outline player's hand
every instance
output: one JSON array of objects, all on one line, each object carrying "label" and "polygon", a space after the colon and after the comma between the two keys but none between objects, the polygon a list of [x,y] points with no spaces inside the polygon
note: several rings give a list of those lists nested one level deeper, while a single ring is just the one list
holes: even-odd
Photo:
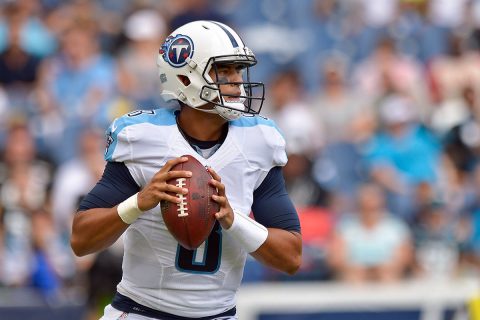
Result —
[{"label": "player's hand", "polygon": [[188,190],[187,189],[168,184],[167,181],[171,179],[182,178],[189,178],[193,175],[191,171],[169,171],[177,164],[188,161],[188,157],[179,157],[167,161],[163,167],[154,175],[149,183],[138,193],[137,200],[139,209],[143,211],[149,210],[157,206],[160,201],[169,201],[175,203],[179,203],[181,200],[174,195],[170,195],[167,193],[180,194],[187,194]]},{"label": "player's hand", "polygon": [[214,215],[224,229],[229,229],[233,223],[234,217],[233,209],[231,207],[226,196],[225,185],[221,181],[220,177],[213,169],[209,167],[208,170],[214,179],[210,179],[210,184],[216,188],[218,192],[218,195],[212,195],[212,199],[219,204],[219,211]]}]

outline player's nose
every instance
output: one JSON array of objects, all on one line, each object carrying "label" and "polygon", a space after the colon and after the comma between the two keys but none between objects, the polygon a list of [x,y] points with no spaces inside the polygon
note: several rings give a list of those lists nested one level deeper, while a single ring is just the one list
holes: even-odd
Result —
[{"label": "player's nose", "polygon": [[241,84],[243,80],[241,75],[237,73],[235,73],[230,80],[230,85],[235,94],[236,94],[240,95],[241,91]]}]

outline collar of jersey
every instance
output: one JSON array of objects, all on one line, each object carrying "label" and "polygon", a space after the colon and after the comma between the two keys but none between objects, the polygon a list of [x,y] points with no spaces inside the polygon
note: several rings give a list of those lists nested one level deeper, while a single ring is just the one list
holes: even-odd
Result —
[{"label": "collar of jersey", "polygon": [[202,149],[208,149],[212,148],[216,145],[220,146],[225,140],[227,136],[228,132],[228,123],[225,124],[223,128],[222,133],[219,139],[215,140],[207,141],[202,141],[194,138],[188,135],[181,127],[178,120],[178,117],[180,113],[180,110],[176,110],[178,111],[175,111],[175,116],[177,127],[180,132],[186,141],[196,150],[197,148]]}]

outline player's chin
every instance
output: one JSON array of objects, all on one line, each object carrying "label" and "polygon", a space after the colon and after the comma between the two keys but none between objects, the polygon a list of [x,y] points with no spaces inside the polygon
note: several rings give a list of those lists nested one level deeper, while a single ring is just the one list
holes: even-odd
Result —
[{"label": "player's chin", "polygon": [[215,108],[215,104],[213,102],[209,102],[204,105],[197,107],[197,109],[201,110],[210,111],[208,110],[213,110]]}]

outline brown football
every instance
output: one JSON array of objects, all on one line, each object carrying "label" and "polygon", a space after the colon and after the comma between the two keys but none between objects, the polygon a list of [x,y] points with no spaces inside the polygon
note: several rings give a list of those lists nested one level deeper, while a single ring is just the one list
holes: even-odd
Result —
[{"label": "brown football", "polygon": [[173,171],[187,170],[192,172],[192,177],[188,178],[183,178],[171,179],[166,183],[186,188],[190,191],[185,195],[175,194],[184,201],[178,204],[167,201],[162,201],[161,206],[162,215],[166,226],[175,239],[186,249],[193,250],[199,247],[209,236],[215,224],[215,214],[219,209],[218,204],[212,200],[212,195],[217,194],[217,190],[208,183],[212,177],[205,167],[191,155],[184,155],[184,157],[188,157],[188,161],[179,164],[170,169]]}]

